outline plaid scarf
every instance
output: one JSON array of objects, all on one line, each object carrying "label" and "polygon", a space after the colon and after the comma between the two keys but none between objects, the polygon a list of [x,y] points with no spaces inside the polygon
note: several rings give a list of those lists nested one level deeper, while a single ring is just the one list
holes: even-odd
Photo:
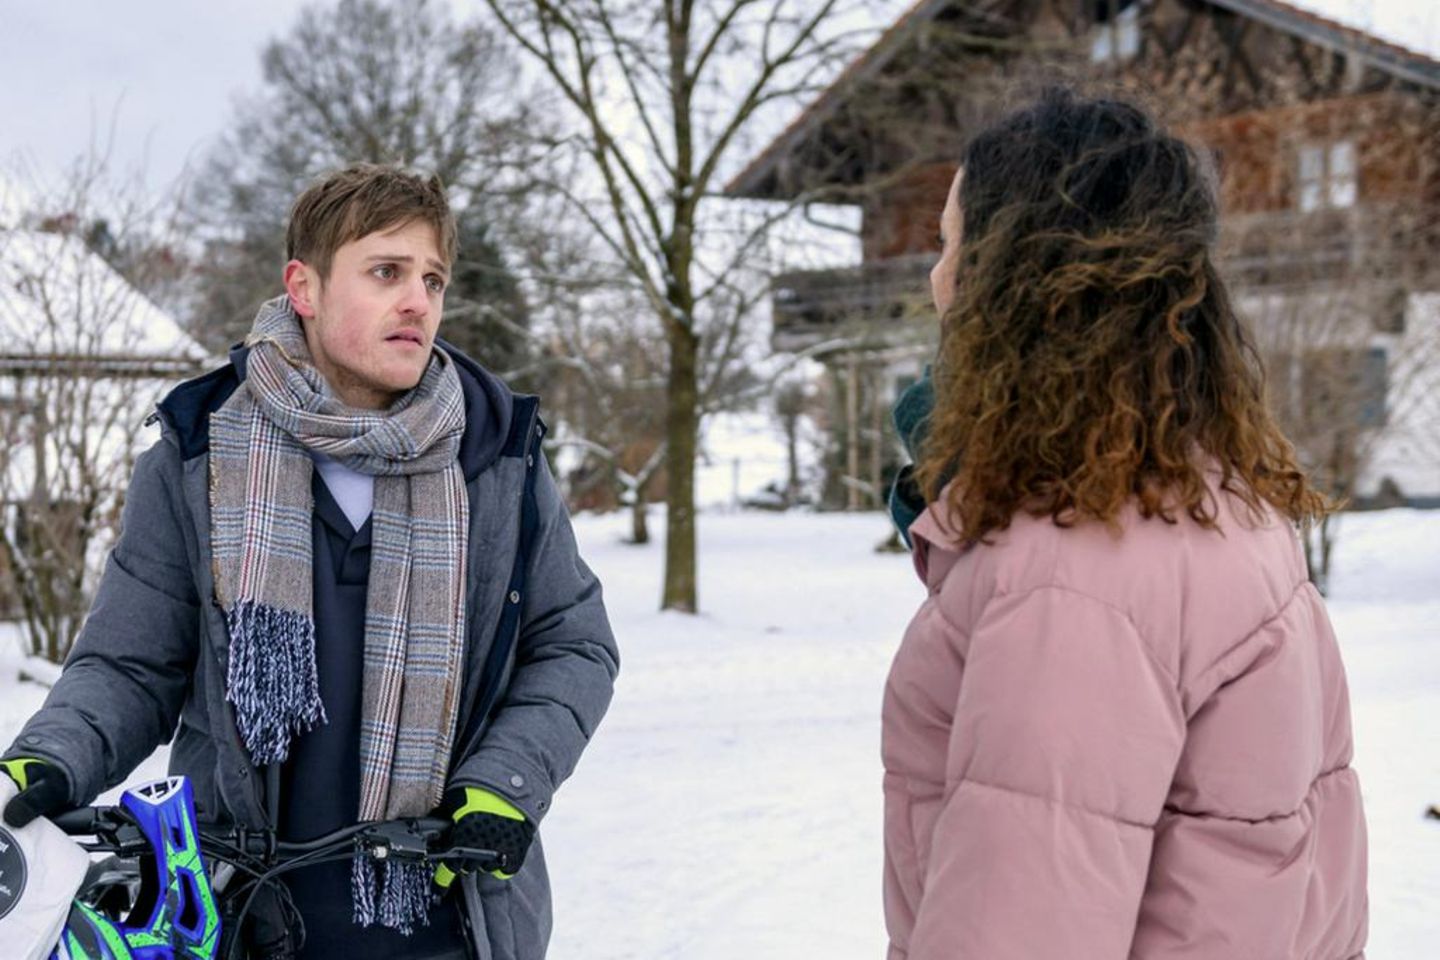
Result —
[{"label": "plaid scarf", "polygon": [[[454,734],[464,630],[468,499],[457,455],[465,422],[462,389],[452,361],[436,350],[419,384],[384,412],[353,409],[335,398],[311,361],[299,318],[285,295],[263,304],[248,338],[247,378],[211,419],[210,489],[215,583],[230,633],[227,698],[234,706],[240,735],[257,766],[284,762],[293,737],[326,720],[317,680],[312,572],[312,450],[375,477],[370,571],[365,621],[358,817],[361,821],[425,815],[441,802]],[[427,918],[429,874],[423,868],[388,866],[379,878],[369,857],[355,857],[355,920],[407,931]]]}]

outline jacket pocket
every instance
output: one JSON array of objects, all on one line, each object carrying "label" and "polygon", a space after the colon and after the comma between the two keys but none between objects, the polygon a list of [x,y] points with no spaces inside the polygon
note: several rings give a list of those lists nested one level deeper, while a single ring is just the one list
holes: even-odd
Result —
[{"label": "jacket pocket", "polygon": [[478,890],[478,881],[474,875],[466,875],[461,880],[459,886],[463,899],[463,911],[470,950],[470,960],[492,960],[492,955],[482,902]]},{"label": "jacket pocket", "polygon": [[548,874],[543,851],[538,835],[519,872],[511,880],[499,880],[485,873],[478,874],[476,879],[492,960],[545,960],[552,926],[552,910]]},{"label": "jacket pocket", "polygon": [[183,720],[171,748],[168,768],[171,775],[185,775],[190,782],[193,792],[196,815],[200,821],[223,822],[232,819],[232,814],[222,799],[218,787],[218,756],[209,734]]},{"label": "jacket pocket", "polygon": [[477,883],[491,960],[519,960],[514,918],[512,914],[511,893],[508,887],[509,881],[504,881],[482,874],[477,877]]},{"label": "jacket pocket", "polygon": [[912,800],[906,779],[896,774],[886,773],[884,777],[884,850],[888,883],[894,884],[905,911],[912,920],[918,908],[923,890],[923,874],[919,866],[920,856],[915,834],[912,813]]},{"label": "jacket pocket", "polygon": [[907,785],[909,789],[909,812],[911,829],[917,852],[916,864],[918,881],[923,890],[932,856],[934,830],[943,806],[944,792],[941,786],[911,779]]}]

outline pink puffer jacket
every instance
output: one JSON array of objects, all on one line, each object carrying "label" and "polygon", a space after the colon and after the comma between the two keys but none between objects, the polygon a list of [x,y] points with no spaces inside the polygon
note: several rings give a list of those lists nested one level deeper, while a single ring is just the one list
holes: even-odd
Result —
[{"label": "pink puffer jacket", "polygon": [[912,526],[916,567],[929,592],[895,656],[884,699],[885,903],[891,960],[1122,960],[1344,960],[1362,956],[1367,930],[1366,839],[1343,665],[1321,598],[1308,581],[1296,534],[1274,518],[1257,528],[1239,500],[1219,494],[1221,535],[1184,518],[1174,525],[1127,515],[1118,539],[1097,523],[1066,529],[1023,515],[989,544],[963,549],[941,527],[933,507]]}]

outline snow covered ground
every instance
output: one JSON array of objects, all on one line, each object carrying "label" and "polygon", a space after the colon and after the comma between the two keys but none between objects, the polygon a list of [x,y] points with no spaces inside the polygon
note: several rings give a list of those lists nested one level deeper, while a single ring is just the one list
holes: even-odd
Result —
[{"label": "snow covered ground", "polygon": [[[623,649],[616,704],[544,828],[557,896],[554,960],[862,958],[882,957],[879,705],[889,659],[922,592],[906,556],[872,551],[888,530],[878,516],[740,515],[701,518],[701,606],[709,612],[697,621],[652,611],[659,593],[659,552],[622,545],[623,520],[585,517],[578,524],[586,554],[603,579]],[[1440,956],[1440,822],[1422,820],[1424,806],[1440,801],[1440,512],[1395,511],[1343,517],[1331,609],[1350,674],[1357,750],[1371,833],[1372,958]]]},{"label": "snow covered ground", "polygon": [[[880,898],[879,700],[889,659],[920,592],[906,557],[871,550],[888,532],[880,516],[711,514],[701,517],[701,605],[708,612],[697,618],[657,613],[661,548],[624,545],[625,517],[583,517],[576,523],[586,555],[603,578],[624,661],[615,705],[575,776],[561,792],[544,830],[557,899],[553,960],[878,958],[885,948]],[[1440,512],[1392,511],[1344,517],[1331,608],[1351,678],[1357,751],[1371,831],[1372,958],[1434,957],[1440,944],[1440,824],[1420,817],[1425,805],[1440,802]],[[14,643],[0,642],[0,746],[44,697],[39,685],[15,683]],[[164,762],[159,754],[140,773],[154,775]]]}]

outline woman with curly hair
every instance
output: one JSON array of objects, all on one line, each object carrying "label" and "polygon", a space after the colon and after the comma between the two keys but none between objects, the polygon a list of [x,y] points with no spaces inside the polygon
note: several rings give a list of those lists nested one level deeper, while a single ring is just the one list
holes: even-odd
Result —
[{"label": "woman with curly hair", "polygon": [[1321,598],[1308,579],[1296,531],[1332,507],[1308,480],[1265,405],[1262,364],[1214,266],[1218,208],[1214,185],[1197,153],[1130,104],[1053,92],[980,133],[966,150],[942,218],[944,251],[931,277],[943,335],[915,480],[928,505],[908,530],[927,596],[907,631],[888,678],[883,711],[887,922],[892,960],[1174,958],[1343,960],[1361,956],[1367,932],[1366,839],[1342,660]]}]

